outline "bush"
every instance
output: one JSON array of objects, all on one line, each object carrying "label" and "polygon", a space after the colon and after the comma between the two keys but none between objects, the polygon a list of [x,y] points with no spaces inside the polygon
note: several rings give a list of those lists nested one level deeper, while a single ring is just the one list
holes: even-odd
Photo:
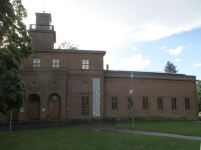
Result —
[{"label": "bush", "polygon": [[[201,121],[201,117],[190,116],[186,117],[188,116],[135,116],[134,118],[135,122],[157,122],[174,121]],[[90,123],[94,123],[109,122],[113,122],[113,120],[114,116],[103,116],[103,118],[68,118],[66,123],[73,124]],[[117,122],[132,122],[132,116],[118,116],[116,117],[115,117]]]}]

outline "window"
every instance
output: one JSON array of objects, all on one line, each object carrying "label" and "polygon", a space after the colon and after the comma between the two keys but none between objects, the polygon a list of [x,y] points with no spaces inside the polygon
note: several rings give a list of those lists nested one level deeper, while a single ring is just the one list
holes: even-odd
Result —
[{"label": "window", "polygon": [[112,97],[112,109],[117,109],[117,98],[116,97]]},{"label": "window", "polygon": [[59,68],[59,64],[60,60],[58,59],[53,59],[52,68],[54,69],[58,69]]},{"label": "window", "polygon": [[163,109],[162,100],[162,98],[158,98],[157,101],[158,99],[158,109]]},{"label": "window", "polygon": [[185,99],[185,109],[190,109],[189,99]]},{"label": "window", "polygon": [[176,98],[172,98],[172,109],[176,109]]},{"label": "window", "polygon": [[89,69],[89,60],[82,60],[82,69]]},{"label": "window", "polygon": [[148,109],[148,98],[143,98],[143,109]]},{"label": "window", "polygon": [[88,109],[89,111],[88,102],[88,98],[89,97],[86,96],[82,97],[82,115],[88,115],[89,114]]},{"label": "window", "polygon": [[132,98],[130,96],[128,99],[128,109],[133,109],[133,105]]},{"label": "window", "polygon": [[33,59],[33,68],[40,68],[40,59]]}]

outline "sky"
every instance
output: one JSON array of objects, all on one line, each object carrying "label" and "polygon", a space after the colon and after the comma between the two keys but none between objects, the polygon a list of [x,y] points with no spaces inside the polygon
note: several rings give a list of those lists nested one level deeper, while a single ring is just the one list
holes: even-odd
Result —
[{"label": "sky", "polygon": [[45,13],[51,13],[52,19],[52,24],[56,32],[56,42],[54,46],[56,49],[61,42],[66,41],[79,45],[79,50],[97,50],[106,51],[106,55],[104,57],[104,68],[106,68],[106,64],[109,64],[109,69],[112,70],[138,71],[151,72],[164,72],[164,68],[168,61],[172,62],[177,68],[179,74],[183,74],[196,76],[196,79],[201,80],[201,0],[118,0],[36,0],[32,1],[28,0],[21,0],[28,12],[28,16],[24,21],[29,30],[29,24],[35,24],[35,12],[42,13],[45,9]]}]

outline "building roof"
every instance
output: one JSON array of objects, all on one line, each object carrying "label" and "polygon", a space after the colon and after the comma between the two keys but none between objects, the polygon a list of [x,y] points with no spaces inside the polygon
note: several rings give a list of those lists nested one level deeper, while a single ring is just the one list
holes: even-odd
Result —
[{"label": "building roof", "polygon": [[51,50],[34,50],[34,52],[50,53],[73,53],[88,54],[98,54],[105,55],[106,53],[106,51],[102,51],[92,50],[77,50],[63,49],[55,49]]}]

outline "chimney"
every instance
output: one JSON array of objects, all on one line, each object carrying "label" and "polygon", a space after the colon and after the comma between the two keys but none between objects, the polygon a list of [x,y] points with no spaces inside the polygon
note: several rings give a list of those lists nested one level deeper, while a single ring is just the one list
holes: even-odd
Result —
[{"label": "chimney", "polygon": [[106,65],[106,70],[109,70],[109,64]]}]

